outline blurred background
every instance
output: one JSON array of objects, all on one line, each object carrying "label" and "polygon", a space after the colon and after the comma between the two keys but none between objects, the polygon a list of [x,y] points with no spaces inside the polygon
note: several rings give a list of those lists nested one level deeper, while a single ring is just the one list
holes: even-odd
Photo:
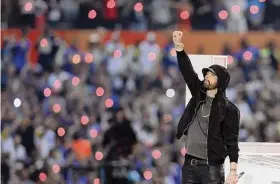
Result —
[{"label": "blurred background", "polygon": [[279,47],[280,37],[280,0],[97,0],[1,0],[1,6],[1,182],[15,184],[51,183],[65,184],[179,184],[181,165],[184,160],[184,140],[175,140],[176,127],[185,105],[185,84],[178,70],[176,54],[172,44],[171,35],[174,30],[183,30],[186,52],[193,54],[217,54],[228,55],[228,69],[231,74],[231,82],[227,92],[228,98],[238,106],[241,112],[240,142],[280,142],[280,51]]}]

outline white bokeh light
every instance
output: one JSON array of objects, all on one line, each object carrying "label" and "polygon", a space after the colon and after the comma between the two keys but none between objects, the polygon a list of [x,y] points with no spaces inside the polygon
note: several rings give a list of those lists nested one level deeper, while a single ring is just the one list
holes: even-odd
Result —
[{"label": "white bokeh light", "polygon": [[166,92],[166,96],[170,98],[171,98],[175,96],[175,92],[174,89],[168,89]]},{"label": "white bokeh light", "polygon": [[17,108],[21,106],[21,100],[18,98],[17,97],[14,101],[14,106]]}]

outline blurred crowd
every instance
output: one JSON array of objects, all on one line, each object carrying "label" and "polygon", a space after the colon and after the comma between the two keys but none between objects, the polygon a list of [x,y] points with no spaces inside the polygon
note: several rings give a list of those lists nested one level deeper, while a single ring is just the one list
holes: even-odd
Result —
[{"label": "blurred crowd", "polygon": [[57,29],[66,29],[73,28],[84,29],[102,27],[109,29],[120,28],[118,29],[144,30],[156,30],[173,28],[179,25],[184,29],[203,30],[211,30],[231,32],[245,32],[249,30],[280,30],[280,11],[279,13],[280,4],[278,0],[217,0],[15,0],[11,1],[7,0],[1,1],[2,27],[10,28],[22,26],[40,27],[46,23]]},{"label": "blurred crowd", "polygon": [[[119,184],[131,183],[144,184],[179,184],[181,165],[187,150],[183,149],[184,139],[179,141],[175,140],[175,135],[177,123],[185,107],[185,84],[178,69],[176,55],[171,39],[162,49],[156,41],[156,33],[148,32],[145,40],[141,40],[133,45],[124,45],[121,41],[118,30],[114,32],[110,40],[103,44],[101,36],[93,31],[89,38],[87,52],[79,50],[75,38],[69,45],[63,40],[53,34],[52,30],[46,29],[35,46],[38,53],[38,59],[37,64],[30,64],[26,53],[32,48],[27,36],[29,31],[23,30],[21,40],[4,39],[1,51],[1,136],[2,140],[1,149],[2,167],[1,180],[5,183],[54,183],[85,184],[90,183]],[[267,40],[267,45],[261,48],[254,47],[245,38],[240,41],[240,49],[232,50],[231,45],[225,43],[220,54],[229,55],[229,61],[228,68],[231,74],[231,82],[226,94],[239,108],[241,112],[241,118],[240,141],[280,142],[280,54],[279,46],[274,40]],[[203,44],[201,47],[196,54],[203,54]]]}]

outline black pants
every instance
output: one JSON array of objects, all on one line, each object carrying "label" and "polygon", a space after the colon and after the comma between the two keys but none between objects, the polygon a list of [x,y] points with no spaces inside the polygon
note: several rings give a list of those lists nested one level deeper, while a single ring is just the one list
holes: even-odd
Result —
[{"label": "black pants", "polygon": [[[224,184],[224,179],[225,181],[224,174],[224,169],[223,165],[210,165],[204,164],[203,165],[203,160],[187,155],[185,159],[184,165],[182,167],[182,184]],[[202,162],[202,163],[198,163],[194,161],[197,160]]]}]

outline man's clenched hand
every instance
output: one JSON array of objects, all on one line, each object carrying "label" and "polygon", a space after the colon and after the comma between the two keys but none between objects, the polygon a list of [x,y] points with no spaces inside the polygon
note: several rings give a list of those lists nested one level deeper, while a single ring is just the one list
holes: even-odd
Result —
[{"label": "man's clenched hand", "polygon": [[176,51],[182,51],[184,49],[184,45],[181,40],[183,35],[183,32],[179,31],[174,31],[173,34],[173,41]]}]

